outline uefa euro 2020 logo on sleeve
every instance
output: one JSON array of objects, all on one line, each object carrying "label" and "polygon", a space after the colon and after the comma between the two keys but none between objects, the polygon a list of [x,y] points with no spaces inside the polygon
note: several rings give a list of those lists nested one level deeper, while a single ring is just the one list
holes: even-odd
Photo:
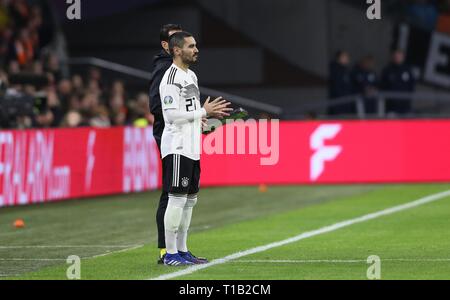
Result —
[{"label": "uefa euro 2020 logo on sleeve", "polygon": [[167,105],[169,105],[173,103],[173,98],[170,96],[166,96],[164,99],[164,103]]}]

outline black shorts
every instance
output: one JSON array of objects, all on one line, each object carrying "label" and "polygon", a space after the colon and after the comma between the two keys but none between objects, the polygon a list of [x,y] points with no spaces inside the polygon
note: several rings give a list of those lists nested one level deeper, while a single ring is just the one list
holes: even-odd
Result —
[{"label": "black shorts", "polygon": [[169,154],[163,160],[163,190],[168,193],[177,194],[195,194],[199,192],[200,176],[201,170],[199,161],[192,160],[184,156],[176,154]]}]

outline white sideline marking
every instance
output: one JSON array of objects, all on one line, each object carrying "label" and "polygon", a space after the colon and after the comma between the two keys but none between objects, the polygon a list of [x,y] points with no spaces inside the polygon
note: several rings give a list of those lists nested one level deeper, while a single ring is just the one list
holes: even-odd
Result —
[{"label": "white sideline marking", "polygon": [[23,249],[44,248],[42,249],[49,248],[130,248],[139,247],[142,245],[19,245],[15,246],[0,246],[0,249]]},{"label": "white sideline marking", "polygon": [[[231,263],[275,263],[298,264],[321,263],[367,263],[367,259],[349,259],[345,260],[335,259],[320,259],[316,260],[236,260]],[[380,261],[410,262],[450,262],[450,258],[423,258],[425,259],[417,258],[384,258]],[[50,258],[0,258],[0,261],[66,261],[66,259]],[[90,259],[107,255],[112,253],[102,254],[90,257],[81,257],[81,259]],[[122,250],[113,253],[123,252],[127,250]]]},{"label": "white sideline marking", "polygon": [[[236,260],[231,263],[278,263],[297,264],[320,263],[363,263],[367,264],[367,259],[350,259],[346,260],[332,259],[327,260],[323,259],[318,260]],[[433,258],[428,259],[412,258],[381,258],[381,262],[387,261],[400,262],[450,262],[450,258],[437,258],[433,259]]]},{"label": "white sideline marking", "polygon": [[0,261],[66,261],[66,259],[50,258],[0,258]]},{"label": "white sideline marking", "polygon": [[128,251],[137,249],[142,247],[145,245],[136,245],[134,246],[129,248],[121,249],[123,250],[112,251],[101,254],[96,255],[89,257],[83,258],[86,259],[91,259],[105,256],[118,253],[126,252]]},{"label": "white sideline marking", "polygon": [[[85,257],[81,257],[81,259],[91,259],[105,256],[137,249],[142,247],[145,245],[135,245],[132,247],[130,247],[132,245],[125,245],[123,246],[113,246],[115,247],[107,246],[110,248],[124,248],[124,249],[115,251],[111,251],[104,253],[92,256]],[[50,258],[0,258],[0,262],[3,261],[58,261],[65,261],[68,259]],[[74,246],[76,247],[83,247],[81,248],[90,247],[105,247],[103,246]],[[8,277],[17,276],[19,275],[0,275],[0,277]],[[60,248],[73,247],[73,246],[56,246],[56,248]],[[39,247],[51,248],[55,248],[55,246],[41,246]],[[29,248],[34,248],[37,246],[26,246]],[[11,246],[11,247],[15,248],[17,246]],[[125,248],[123,247],[128,247],[130,248]]]},{"label": "white sideline marking", "polygon": [[179,271],[163,275],[153,278],[149,278],[149,280],[165,280],[175,278],[181,276],[188,275],[200,270],[217,265],[223,264],[236,259],[253,254],[266,251],[270,249],[293,243],[307,238],[337,230],[355,224],[364,222],[401,211],[409,209],[439,200],[446,197],[450,196],[450,190],[449,190],[435,194],[407,203],[389,208],[373,213],[362,216],[357,218],[351,219],[323,227],[319,229],[303,233],[291,238],[261,246],[253,248],[240,252],[235,253],[222,258],[216,259],[204,265],[195,265]]}]

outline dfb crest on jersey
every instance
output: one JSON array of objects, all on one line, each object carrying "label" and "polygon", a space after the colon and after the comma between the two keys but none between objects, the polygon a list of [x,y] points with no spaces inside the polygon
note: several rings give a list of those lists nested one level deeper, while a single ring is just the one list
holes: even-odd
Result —
[{"label": "dfb crest on jersey", "polygon": [[188,187],[189,183],[189,178],[185,177],[181,179],[183,180],[182,181],[181,183],[184,188]]},{"label": "dfb crest on jersey", "polygon": [[173,102],[173,98],[170,96],[166,96],[164,99],[164,103],[167,105],[172,104]]}]

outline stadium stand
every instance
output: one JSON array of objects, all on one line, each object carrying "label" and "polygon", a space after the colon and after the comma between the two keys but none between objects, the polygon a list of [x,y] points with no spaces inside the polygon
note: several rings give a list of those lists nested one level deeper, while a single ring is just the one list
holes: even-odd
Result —
[{"label": "stadium stand", "polygon": [[[366,101],[361,89],[354,89],[345,94],[345,98],[330,102],[327,93],[327,81],[331,83],[332,75],[328,70],[327,63],[334,54],[333,49],[342,44],[338,42],[323,51],[317,51],[324,45],[311,43],[308,47],[321,54],[309,59],[307,49],[294,58],[288,53],[278,52],[276,43],[270,45],[248,27],[236,28],[232,21],[220,18],[214,13],[217,9],[208,2],[200,1],[196,4],[173,1],[168,5],[162,1],[130,1],[104,10],[92,9],[102,15],[89,15],[79,24],[62,23],[61,16],[55,16],[63,7],[54,1],[0,0],[0,79],[3,91],[1,95],[0,124],[2,128],[34,128],[91,126],[103,127],[139,124],[145,126],[152,123],[152,116],[148,110],[147,83],[146,75],[150,70],[152,55],[158,51],[157,30],[164,20],[172,18],[178,19],[194,32],[198,31],[203,63],[197,68],[203,83],[235,99],[237,103],[247,108],[254,117],[278,117],[284,119],[305,119],[328,118],[333,105],[351,105],[350,114],[330,114],[334,118],[385,118],[386,99],[394,96],[382,94],[383,88],[378,84],[372,85],[373,101]],[[383,6],[388,13],[389,22],[408,21],[410,25],[446,33],[448,29],[448,1],[388,1]],[[373,43],[368,42],[364,49],[373,49],[375,53],[363,52],[357,47],[346,49],[353,60],[348,67],[353,71],[361,59],[374,54],[373,73],[379,80],[382,76],[382,70],[389,62],[387,42],[380,43],[385,48],[373,48]],[[441,104],[445,102],[446,94],[434,94],[397,95],[399,99],[414,100],[424,97],[427,108],[412,109],[411,113],[442,113]],[[341,0],[341,6],[332,7],[346,11],[347,7],[363,8],[360,2]],[[56,41],[62,31],[67,38],[67,50],[57,45]],[[406,61],[416,67],[415,53],[408,52]],[[134,73],[117,71],[114,63],[121,63],[121,69],[127,68]],[[339,32],[330,30],[331,41],[337,41]],[[295,43],[304,43],[308,33],[303,33]],[[306,62],[324,66],[313,71]],[[340,28],[346,24],[328,24],[333,28]],[[318,30],[327,24],[314,23]],[[135,28],[136,34],[130,35],[130,27]],[[419,52],[418,57],[423,60],[425,55]],[[388,92],[404,92],[392,88]],[[413,74],[420,82],[420,74]]]},{"label": "stadium stand", "polygon": [[135,93],[131,95],[126,91],[124,82],[119,79],[104,81],[101,69],[92,67],[84,74],[64,72],[64,66],[53,44],[58,24],[52,22],[51,11],[46,1],[2,0],[0,8],[0,50],[1,54],[0,77],[3,88],[2,105],[0,110],[1,118],[1,128],[21,128],[75,127],[82,126],[104,127],[126,125],[131,125],[135,123],[147,125],[152,123],[153,118],[148,109],[148,98],[145,91]]}]

